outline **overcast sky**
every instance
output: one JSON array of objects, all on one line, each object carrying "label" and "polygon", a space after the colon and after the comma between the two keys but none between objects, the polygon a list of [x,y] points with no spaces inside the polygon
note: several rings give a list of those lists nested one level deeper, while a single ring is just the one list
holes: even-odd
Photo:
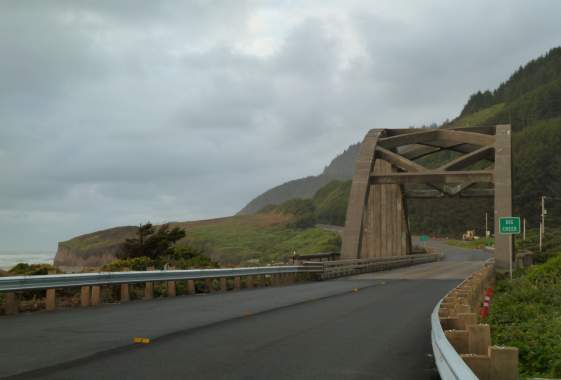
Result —
[{"label": "overcast sky", "polygon": [[208,218],[234,214],[253,198],[274,185],[303,176],[318,174],[329,161],[372,128],[399,128],[436,122],[455,117],[473,91],[497,87],[515,68],[561,44],[561,1],[323,1],[31,1],[17,0],[0,2],[0,249],[45,249],[55,251],[57,242],[87,232],[118,225]]}]

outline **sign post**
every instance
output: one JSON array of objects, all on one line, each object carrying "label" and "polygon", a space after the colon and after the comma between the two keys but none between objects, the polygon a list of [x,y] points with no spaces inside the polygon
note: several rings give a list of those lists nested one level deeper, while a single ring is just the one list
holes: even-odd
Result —
[{"label": "sign post", "polygon": [[509,265],[510,279],[512,279],[512,270],[513,250],[513,246],[512,235],[517,235],[521,233],[521,228],[520,217],[499,217],[499,233],[503,235],[509,235]]},{"label": "sign post", "polygon": [[420,237],[420,241],[424,244],[422,244],[426,251],[426,243],[429,239],[428,235],[421,235]]}]

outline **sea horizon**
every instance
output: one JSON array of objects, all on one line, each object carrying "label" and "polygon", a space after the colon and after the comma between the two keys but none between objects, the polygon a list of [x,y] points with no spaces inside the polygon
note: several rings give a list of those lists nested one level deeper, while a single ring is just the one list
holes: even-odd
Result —
[{"label": "sea horizon", "polygon": [[0,249],[0,269],[8,270],[19,263],[36,264],[52,264],[56,254],[57,253],[51,250],[20,250],[8,249],[4,250]]}]

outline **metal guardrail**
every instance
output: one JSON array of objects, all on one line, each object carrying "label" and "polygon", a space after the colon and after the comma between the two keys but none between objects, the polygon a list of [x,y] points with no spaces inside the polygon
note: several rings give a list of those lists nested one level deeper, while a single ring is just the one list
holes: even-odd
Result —
[{"label": "metal guardrail", "polygon": [[437,303],[431,315],[431,338],[435,362],[440,376],[442,380],[477,380],[477,377],[456,351],[447,338],[440,324],[439,311],[442,300]]},{"label": "metal guardrail", "polygon": [[[442,302],[450,292],[440,300],[435,307],[431,315],[431,339],[435,362],[440,376],[442,380],[477,380],[478,378],[471,369],[461,357],[449,341],[445,334],[440,321],[439,314],[439,310]],[[485,260],[485,265],[494,262],[493,258]],[[456,287],[457,288],[467,281],[465,280]]]},{"label": "metal guardrail", "polygon": [[72,274],[0,277],[0,293],[17,291],[104,285],[141,283],[162,281],[195,280],[214,278],[268,275],[292,273],[320,273],[322,279],[331,278],[372,271],[390,269],[396,267],[437,260],[440,256],[432,254],[421,254],[395,257],[343,260],[320,262],[306,262],[302,265],[292,266],[274,266],[224,269],[168,270],[146,271],[111,272]]},{"label": "metal guardrail", "polygon": [[319,262],[304,262],[304,265],[319,265],[323,266],[322,279],[325,279],[350,275],[355,274],[385,270],[406,266],[431,262],[439,260],[442,256],[441,254],[414,254],[405,256],[385,257],[362,259],[349,259],[333,261]]},{"label": "metal guardrail", "polygon": [[77,274],[46,275],[28,276],[13,276],[0,278],[0,292],[8,292],[38,289],[61,288],[102,285],[123,284],[164,281],[187,280],[195,280],[211,278],[233,277],[267,275],[293,273],[306,273],[323,272],[323,267],[318,263],[304,266],[274,266],[241,268],[219,269],[173,270],[141,271],[89,273]]}]

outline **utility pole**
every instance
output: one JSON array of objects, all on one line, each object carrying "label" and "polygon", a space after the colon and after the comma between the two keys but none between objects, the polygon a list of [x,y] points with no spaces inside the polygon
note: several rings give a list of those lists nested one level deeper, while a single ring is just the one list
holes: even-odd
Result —
[{"label": "utility pole", "polygon": [[486,239],[489,238],[488,221],[488,212],[486,212],[485,215],[485,237]]},{"label": "utility pole", "polygon": [[544,233],[545,235],[545,213],[546,215],[545,206],[545,196],[541,196],[541,218],[540,229],[539,244],[539,248],[540,252],[542,252]]}]

